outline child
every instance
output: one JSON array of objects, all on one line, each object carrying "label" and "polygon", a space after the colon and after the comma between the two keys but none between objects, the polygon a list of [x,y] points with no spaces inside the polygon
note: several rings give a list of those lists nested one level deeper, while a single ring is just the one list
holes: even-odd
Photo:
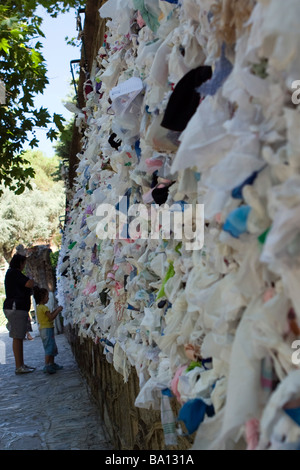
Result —
[{"label": "child", "polygon": [[64,309],[60,306],[56,308],[53,312],[50,312],[48,307],[45,305],[49,299],[49,295],[47,289],[36,287],[34,287],[34,296],[37,306],[36,310],[37,318],[39,326],[40,333],[44,348],[45,352],[45,365],[43,369],[45,373],[54,374],[58,370],[63,368],[63,366],[60,366],[54,362],[54,358],[58,353],[57,346],[55,341],[54,332],[54,324],[53,322],[57,315]]}]

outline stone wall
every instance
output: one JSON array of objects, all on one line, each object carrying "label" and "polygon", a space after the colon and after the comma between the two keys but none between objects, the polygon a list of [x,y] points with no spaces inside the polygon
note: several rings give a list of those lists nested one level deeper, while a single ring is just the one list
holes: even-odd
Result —
[{"label": "stone wall", "polygon": [[[78,337],[78,331],[68,325],[65,329],[65,333],[72,348],[73,353],[80,369],[87,382],[93,398],[96,402],[101,416],[105,423],[108,432],[116,450],[169,450],[174,449],[186,450],[190,448],[193,442],[193,436],[184,437],[178,436],[178,446],[165,446],[162,426],[159,411],[148,410],[136,407],[134,403],[139,391],[139,381],[134,368],[131,369],[128,382],[124,383],[123,376],[116,371],[112,365],[108,363],[103,351],[103,347],[100,343],[96,344],[89,338]],[[175,416],[179,409],[178,404],[174,398],[172,405]]]}]

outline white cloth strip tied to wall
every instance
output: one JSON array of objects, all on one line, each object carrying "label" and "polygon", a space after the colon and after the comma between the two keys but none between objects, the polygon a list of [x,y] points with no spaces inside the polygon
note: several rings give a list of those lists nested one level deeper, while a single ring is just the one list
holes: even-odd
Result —
[{"label": "white cloth strip tied to wall", "polygon": [[[296,19],[300,14],[300,3],[294,0],[288,5],[278,0],[261,1],[245,0],[154,0],[109,0],[100,8],[100,15],[107,20],[107,38],[100,50],[85,108],[76,112],[78,126],[84,131],[83,146],[57,270],[59,303],[64,306],[65,321],[78,327],[79,335],[110,346],[104,349],[108,361],[128,380],[131,365],[136,369],[140,386],[135,406],[161,411],[168,444],[173,444],[176,433],[196,430],[193,449],[287,449],[300,447],[299,424],[300,387],[298,383],[297,342],[300,336],[298,294],[300,243],[298,215],[300,204],[299,180],[300,157],[299,132],[300,108],[292,102],[293,82],[300,79],[299,34]],[[129,238],[129,206],[142,203],[148,213],[153,204],[204,204],[204,247],[200,250],[186,250],[186,239],[167,239],[165,230],[157,239]],[[175,434],[169,414],[169,394],[181,405],[180,420],[175,419]],[[98,224],[103,216],[110,236],[105,237]],[[210,78],[202,78],[211,68]],[[109,214],[102,214],[105,203]]]}]

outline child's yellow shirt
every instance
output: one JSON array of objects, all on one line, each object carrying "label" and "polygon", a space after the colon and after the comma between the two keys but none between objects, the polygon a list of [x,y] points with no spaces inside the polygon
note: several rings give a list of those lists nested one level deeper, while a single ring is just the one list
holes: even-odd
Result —
[{"label": "child's yellow shirt", "polygon": [[49,311],[49,309],[46,305],[40,304],[38,304],[36,310],[37,318],[39,325],[40,328],[52,328],[54,327],[54,323],[52,319],[51,321],[46,314],[47,311]]}]

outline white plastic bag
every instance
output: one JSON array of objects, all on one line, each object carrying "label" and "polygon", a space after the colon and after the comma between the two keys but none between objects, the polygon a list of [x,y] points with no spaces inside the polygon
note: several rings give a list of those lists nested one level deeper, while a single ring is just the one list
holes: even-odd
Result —
[{"label": "white plastic bag", "polygon": [[190,167],[196,167],[200,172],[208,169],[215,165],[232,147],[235,138],[227,133],[223,125],[229,117],[229,111],[225,102],[218,103],[217,98],[206,97],[204,101],[199,105],[196,112],[191,119],[180,137],[181,143],[172,166],[172,173]]}]

